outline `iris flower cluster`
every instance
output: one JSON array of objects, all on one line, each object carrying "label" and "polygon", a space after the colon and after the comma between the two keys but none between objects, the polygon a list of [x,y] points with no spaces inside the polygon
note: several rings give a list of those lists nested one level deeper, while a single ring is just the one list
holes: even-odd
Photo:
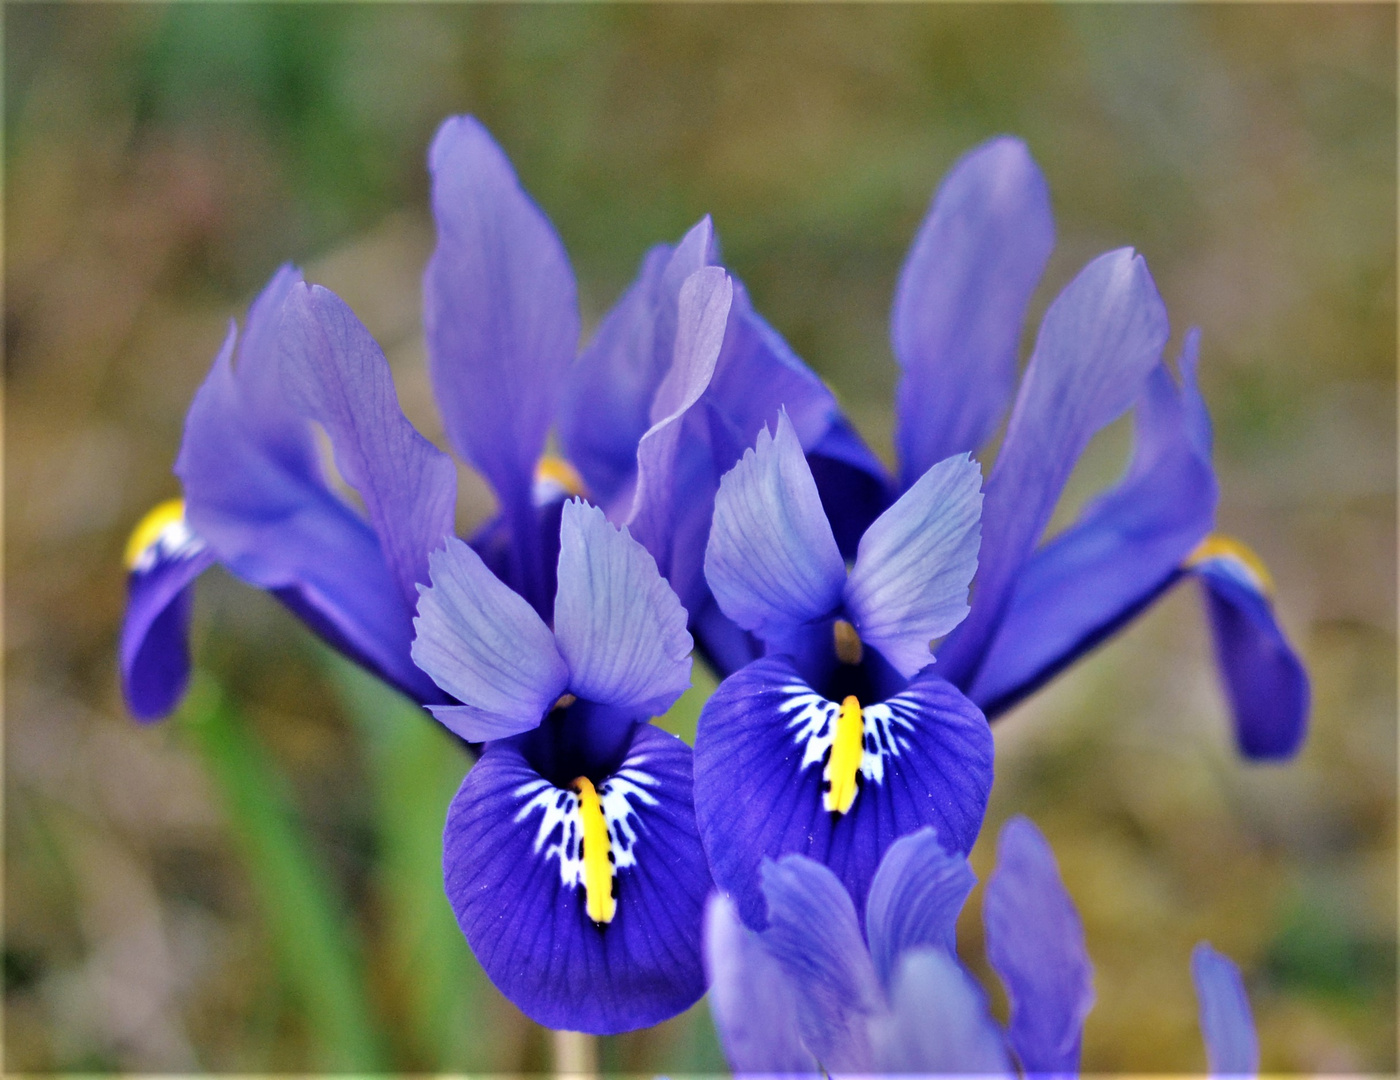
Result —
[{"label": "iris flower cluster", "polygon": [[[993,891],[1013,908],[1043,886],[1049,913],[1020,929],[1001,915],[999,967],[1016,1004],[1008,1036],[997,1031],[952,955],[950,927],[971,880],[963,858],[979,833],[993,776],[990,723],[1189,576],[1203,583],[1239,747],[1251,759],[1288,758],[1303,741],[1308,679],[1274,618],[1268,573],[1242,543],[1212,533],[1216,496],[1208,419],[1195,383],[1198,334],[1188,333],[1175,375],[1164,360],[1167,314],[1142,258],[1126,248],[1093,259],[1050,305],[1018,387],[1015,347],[1054,239],[1046,184],[1022,142],[996,138],[960,160],[937,194],[900,277],[890,334],[900,368],[894,473],[869,450],[822,383],[753,308],[742,285],[718,265],[718,241],[707,217],[674,245],[657,245],[581,353],[576,283],[560,239],[483,126],[465,116],[444,123],[429,152],[437,243],[423,279],[427,360],[449,447],[491,485],[499,512],[469,538],[455,537],[456,465],[403,417],[381,348],[339,297],[282,267],[229,334],[191,406],[175,468],[185,496],[157,507],[136,529],[128,549],[129,603],[119,651],[125,698],[138,719],[159,719],[177,706],[189,678],[188,630],[193,582],[215,563],[277,598],[329,644],[408,696],[480,754],[449,809],[443,843],[446,894],[487,975],[527,1013],[545,1025],[606,1034],[655,1023],[688,1007],[706,990],[703,931],[711,891],[709,959],[737,1065],[731,976],[775,984],[808,964],[828,963],[790,1003],[796,1027],[781,1067],[871,1068],[926,1059],[915,1005],[941,1001],[970,1062],[1006,1067],[1008,1044],[1028,1071],[1071,1068],[1088,991],[1081,933],[1041,841],[1023,824],[1009,832]],[[1125,477],[1053,538],[1043,535],[1067,478],[1093,434],[1132,409],[1137,444]],[[693,652],[723,679],[702,711],[694,750],[652,724],[689,687]],[[1026,1048],[1054,999],[1058,1065]],[[341,497],[318,456],[318,427],[359,507]],[[990,474],[978,461],[1010,412]],[[1066,957],[1064,970],[1037,969],[1042,953]]]}]

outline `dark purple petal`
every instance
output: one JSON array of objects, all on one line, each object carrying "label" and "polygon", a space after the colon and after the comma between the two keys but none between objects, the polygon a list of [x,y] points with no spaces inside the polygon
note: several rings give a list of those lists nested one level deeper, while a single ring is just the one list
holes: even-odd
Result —
[{"label": "dark purple petal", "polygon": [[1093,1004],[1092,968],[1086,952],[1082,923],[1061,880],[1053,854],[1046,840],[1028,819],[1016,816],[1003,827],[998,842],[997,862],[984,894],[984,924],[988,959],[1006,989],[1010,1004],[1009,1038],[1025,1073],[1075,1074],[1078,1070],[1083,1023]]},{"label": "dark purple petal", "polygon": [[343,301],[321,286],[296,285],[284,303],[280,342],[285,392],[309,418],[321,424],[329,436],[340,473],[362,497],[379,542],[406,604],[411,608],[417,601],[417,584],[428,581],[428,557],[453,531],[457,477],[452,461],[417,432],[401,412],[387,362],[377,344]]},{"label": "dark purple petal", "polygon": [[610,923],[595,925],[585,910],[586,891],[574,874],[582,860],[578,852],[577,796],[543,779],[511,740],[490,744],[465,779],[450,809],[443,839],[446,892],[462,929],[484,970],[500,990],[536,1022],[551,1028],[610,1034],[659,1023],[692,1005],[705,991],[701,938],[704,901],[712,886],[696,831],[691,800],[691,754],[683,742],[649,725],[640,725],[625,762],[598,786],[608,814],[616,868],[616,912]]},{"label": "dark purple petal", "polygon": [[1176,580],[1181,563],[1212,526],[1218,490],[1206,447],[1198,440],[1205,413],[1194,379],[1199,334],[1188,336],[1181,360],[1182,385],[1179,390],[1163,364],[1154,369],[1136,412],[1136,446],[1129,470],[1118,486],[1089,505],[1076,523],[1035,552],[1018,575],[1006,614],[968,693],[991,717],[1006,710],[1116,631]]},{"label": "dark purple petal", "polygon": [[979,570],[970,615],[940,651],[939,662],[945,676],[962,687],[971,683],[1006,609],[1018,574],[1045,527],[1074,464],[1093,435],[1127,409],[1140,394],[1148,374],[1157,363],[1169,332],[1165,309],[1144,261],[1129,249],[1121,249],[1092,260],[1050,306],[1020,388],[1007,433],[986,489]]},{"label": "dark purple petal", "polygon": [[454,537],[431,557],[431,587],[422,591],[414,624],[413,660],[442,688],[465,706],[433,710],[437,718],[468,741],[478,742],[526,731],[537,726],[568,685],[569,671],[552,634],[527,601],[496,578],[469,546]]},{"label": "dark purple petal", "polygon": [[976,841],[992,780],[992,737],[982,714],[954,688],[927,670],[901,693],[863,708],[865,745],[854,802],[845,815],[827,811],[823,802],[824,754],[830,745],[838,706],[810,690],[785,656],[762,658],[725,680],[702,710],[696,738],[696,808],[701,832],[717,883],[734,896],[746,924],[761,929],[765,918],[757,871],[763,858],[802,853],[824,861],[854,897],[866,897],[881,856],[898,837],[932,824],[952,849],[963,853]]},{"label": "dark purple petal", "polygon": [[894,495],[883,468],[845,418],[838,416],[828,431],[808,453],[807,458],[820,494],[823,507],[842,555],[848,561],[854,561],[859,540],[871,523],[892,503]]},{"label": "dark purple petal", "polygon": [[894,842],[884,856],[872,881],[865,911],[866,928],[872,957],[881,984],[888,991],[893,985],[901,952],[922,947],[938,947],[956,959],[956,920],[977,878],[964,857],[945,850],[934,828],[923,828]]},{"label": "dark purple petal", "polygon": [[909,487],[933,464],[955,453],[974,452],[994,433],[1010,399],[1016,364],[1016,352],[1027,306],[1054,244],[1054,230],[1047,185],[1023,141],[1000,136],[962,156],[941,185],[902,269],[892,312],[891,340],[903,373],[897,395],[897,442],[902,487]]},{"label": "dark purple petal", "polygon": [[821,863],[799,855],[788,855],[776,862],[765,859],[761,867],[762,892],[767,904],[768,927],[760,935],[764,945],[783,969],[796,993],[798,1026],[803,1041],[827,1072],[869,1070],[870,1048],[866,1032],[866,1019],[882,1008],[883,1000],[850,895],[837,877]]},{"label": "dark purple petal", "polygon": [[564,248],[546,217],[520,186],[511,164],[483,126],[471,116],[449,118],[439,129],[429,153],[433,209],[439,237],[424,278],[425,329],[431,378],[452,446],[484,474],[496,492],[513,537],[514,574],[528,597],[539,606],[541,566],[533,524],[529,489],[553,419],[567,370],[576,355],[580,326],[574,278]]},{"label": "dark purple petal", "polygon": [[797,996],[781,965],[769,952],[760,936],[743,925],[730,899],[716,892],[709,900],[706,913],[705,951],[711,1015],[727,1060],[736,1074],[816,1075],[818,1065],[803,1044],[799,1030]]},{"label": "dark purple petal", "polygon": [[1252,1012],[1239,970],[1229,958],[1213,949],[1207,942],[1201,942],[1193,950],[1191,964],[1199,1008],[1199,1022],[1207,1053],[1210,1073],[1214,1076],[1255,1076],[1259,1068],[1259,1053]]},{"label": "dark purple petal", "polygon": [[190,530],[178,500],[159,505],[136,527],[127,556],[128,598],[120,642],[120,665],[123,693],[129,709],[138,720],[149,721],[162,718],[174,709],[187,689],[190,667],[187,636],[194,580],[216,560],[204,542]]},{"label": "dark purple petal", "polygon": [[600,509],[572,499],[563,508],[554,627],[558,648],[569,668],[569,691],[582,698],[644,717],[662,714],[690,685],[692,639],[686,629],[686,614],[674,592],[661,577],[652,556],[624,530],[609,523]]},{"label": "dark purple petal", "polygon": [[968,586],[977,567],[982,500],[980,466],[965,455],[954,456],[933,466],[871,525],[859,542],[856,559],[844,592],[846,606],[863,640],[876,648],[906,679],[933,662],[932,643],[950,631],[967,615]]},{"label": "dark purple petal", "polygon": [[767,640],[778,640],[799,625],[829,616],[838,608],[846,578],[845,566],[822,508],[817,489],[790,420],[780,412],[775,436],[763,428],[755,445],[720,481],[705,557],[705,577],[722,611],[739,626]]}]

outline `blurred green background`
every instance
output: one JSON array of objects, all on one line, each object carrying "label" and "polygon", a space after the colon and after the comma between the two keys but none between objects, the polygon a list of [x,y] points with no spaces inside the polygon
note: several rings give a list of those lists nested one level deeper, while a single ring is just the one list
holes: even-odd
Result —
[{"label": "blurred green background", "polygon": [[[960,153],[999,131],[1025,136],[1050,181],[1060,239],[1030,323],[1087,257],[1125,243],[1145,253],[1180,335],[1203,327],[1202,382],[1217,425],[1222,527],[1255,545],[1277,576],[1279,611],[1314,675],[1313,736],[1288,767],[1247,766],[1234,756],[1198,597],[1187,587],[997,726],[997,786],[974,864],[985,878],[997,827],[1012,812],[1029,813],[1049,835],[1085,920],[1098,983],[1083,1058],[1090,1071],[1201,1070],[1187,954],[1205,936],[1245,969],[1268,1070],[1393,1072],[1396,1067],[1396,335],[1396,10],[1391,6],[576,6],[13,4],[5,5],[5,1064],[8,1070],[314,1070],[531,1071],[551,1066],[550,1042],[484,980],[450,919],[436,867],[443,810],[468,763],[429,722],[321,649],[276,603],[216,572],[200,583],[194,639],[201,680],[180,718],[140,729],[123,714],[114,664],[125,534],[152,502],[178,493],[171,471],[186,406],[234,317],[283,259],[341,293],[386,347],[406,412],[441,444],[419,332],[420,273],[432,240],[423,157],[444,116],[470,110],[492,129],[570,249],[590,327],[627,282],[646,247],[713,213],[729,267],[887,457],[895,370],[886,339],[887,307],[901,259],[938,180]],[[703,1005],[659,1029],[600,1041],[607,1071],[712,1072],[722,1067]],[[1122,468],[1128,429],[1120,423],[1095,442],[1066,494],[1066,513]],[[463,471],[462,529],[490,513],[485,488]],[[983,973],[977,896],[964,921],[963,952]]]}]

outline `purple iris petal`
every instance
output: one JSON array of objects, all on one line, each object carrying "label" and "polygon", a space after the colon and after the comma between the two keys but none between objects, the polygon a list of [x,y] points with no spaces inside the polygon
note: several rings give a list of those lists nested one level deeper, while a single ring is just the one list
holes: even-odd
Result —
[{"label": "purple iris petal", "polygon": [[175,708],[188,686],[189,673],[188,628],[194,580],[217,560],[204,543],[191,534],[189,542],[168,552],[152,551],[151,564],[134,567],[128,577],[128,601],[121,634],[120,661],[123,691],[128,707],[138,720],[158,720]]},{"label": "purple iris petal", "polygon": [[1137,436],[1133,461],[1121,484],[1092,503],[1073,526],[1036,551],[1020,572],[1002,623],[968,692],[991,717],[1012,706],[1118,629],[1178,578],[1178,567],[1211,527],[1218,491],[1206,448],[1198,440],[1204,409],[1194,381],[1199,335],[1193,331],[1188,337],[1181,357],[1182,385],[1179,391],[1164,364],[1153,371],[1136,412]]},{"label": "purple iris petal", "polygon": [[1249,758],[1264,760],[1287,759],[1296,753],[1305,739],[1311,690],[1306,670],[1284,636],[1267,597],[1221,562],[1205,561],[1192,568],[1206,590],[1217,658],[1233,711],[1236,739],[1240,749]]},{"label": "purple iris petal", "polygon": [[756,447],[746,451],[739,463],[722,478],[716,499],[705,559],[705,578],[724,614],[744,629],[768,640],[779,640],[796,626],[829,616],[838,608],[847,573],[801,446],[786,412],[781,412],[775,436],[765,428],[759,433]]},{"label": "purple iris petal", "polygon": [[457,476],[452,461],[419,434],[401,413],[388,364],[377,344],[343,301],[321,286],[296,285],[284,304],[281,335],[283,381],[288,396],[328,433],[340,472],[361,497],[404,601],[411,610],[417,599],[417,584],[428,580],[428,555],[453,533]]},{"label": "purple iris petal", "polygon": [[894,842],[886,852],[871,883],[865,911],[866,930],[872,957],[881,985],[888,990],[893,986],[899,955],[907,950],[924,947],[940,947],[951,957],[956,957],[956,923],[959,913],[977,879],[964,857],[945,850],[934,828],[923,828]]},{"label": "purple iris petal", "polygon": [[845,587],[845,602],[863,641],[875,647],[906,679],[932,662],[932,642],[951,631],[967,614],[968,586],[976,569],[982,499],[980,465],[961,454],[934,465],[869,527],[859,543],[856,559]]},{"label": "purple iris petal", "polygon": [[881,993],[850,895],[835,875],[821,863],[799,855],[789,855],[776,862],[765,860],[761,868],[762,891],[767,907],[768,926],[761,934],[765,947],[784,970],[797,995],[797,1022],[803,1041],[827,1072],[866,1070],[871,1057],[865,1022],[884,1006]]},{"label": "purple iris petal", "polygon": [[559,651],[569,667],[569,691],[583,698],[642,716],[660,715],[690,686],[692,640],[686,629],[686,614],[674,592],[661,577],[652,556],[626,533],[608,522],[601,510],[573,499],[563,507],[559,562],[559,583],[554,605],[554,628]]},{"label": "purple iris petal", "polygon": [[761,859],[795,852],[820,858],[855,896],[865,897],[881,856],[898,837],[932,824],[951,849],[965,852],[977,838],[992,780],[993,741],[983,715],[953,687],[928,670],[888,701],[865,703],[858,789],[848,812],[839,815],[823,807],[824,756],[833,741],[839,705],[810,690],[786,656],[771,656],[755,662],[725,680],[703,708],[696,738],[696,810],[717,884],[733,894],[746,924],[762,928],[765,910],[757,876]]},{"label": "purple iris petal", "polygon": [[959,160],[940,187],[901,272],[892,313],[891,339],[903,373],[898,389],[896,443],[901,461],[901,486],[908,487],[933,464],[953,454],[976,451],[997,428],[1012,392],[1017,347],[1028,303],[1053,248],[1054,230],[1047,185],[1023,141],[1003,136],[977,147]]},{"label": "purple iris petal", "polygon": [[983,991],[951,954],[935,949],[917,949],[904,953],[893,978],[890,1012],[872,1027],[873,1071],[884,1074],[911,1073],[929,1076],[982,1074],[1015,1077],[1002,1034],[990,1016]]},{"label": "purple iris petal", "polygon": [[1252,1013],[1239,970],[1229,958],[1213,949],[1208,943],[1202,942],[1193,949],[1191,964],[1199,1007],[1199,1023],[1206,1047],[1210,1073],[1214,1076],[1255,1076],[1259,1067],[1259,1051]]},{"label": "purple iris petal", "polygon": [[1092,969],[1086,952],[1082,925],[1072,902],[1061,881],[1054,856],[1046,840],[1028,819],[1016,816],[1003,827],[999,838],[996,866],[985,890],[984,919],[988,959],[1003,983],[1010,1001],[1009,1039],[1026,1073],[1073,1074],[1078,1069],[1083,1022],[1093,1004]]},{"label": "purple iris petal", "polygon": [[527,1016],[548,1027],[609,1034],[655,1024],[691,1006],[705,990],[700,941],[704,901],[712,885],[696,831],[691,800],[691,754],[683,742],[649,725],[640,725],[621,765],[596,783],[608,819],[616,870],[616,912],[610,923],[595,925],[586,911],[586,887],[578,880],[580,828],[568,776],[556,781],[541,776],[521,749],[532,736],[490,744],[466,777],[450,809],[444,836],[446,890],[461,928],[488,976]]},{"label": "purple iris petal", "polygon": [[535,728],[566,688],[570,670],[556,647],[554,636],[527,601],[497,579],[469,546],[454,537],[430,558],[432,586],[421,593],[412,649],[413,660],[444,690],[464,704],[434,710],[435,716],[461,736],[476,743]]},{"label": "purple iris petal", "polygon": [[1046,314],[1009,423],[1007,433],[987,487],[977,588],[970,615],[940,651],[939,662],[947,678],[967,686],[975,677],[989,641],[1001,622],[1018,574],[1047,523],[1074,464],[1093,435],[1132,404],[1159,358],[1168,335],[1167,314],[1143,259],[1127,248],[1095,258],[1053,302]]},{"label": "purple iris petal", "polygon": [[798,1026],[798,999],[780,964],[768,950],[760,936],[742,924],[730,900],[718,892],[711,897],[706,912],[705,949],[710,1008],[725,1055],[736,1074],[778,1074],[816,1076],[818,1066],[802,1041]]},{"label": "purple iris petal", "polygon": [[563,246],[546,217],[520,187],[510,163],[482,125],[472,117],[449,118],[438,131],[429,154],[438,242],[424,277],[424,312],[430,374],[453,448],[486,476],[496,493],[513,538],[513,574],[527,596],[536,601],[543,591],[530,494],[535,465],[543,450],[567,370],[575,356],[580,330],[575,281]]}]

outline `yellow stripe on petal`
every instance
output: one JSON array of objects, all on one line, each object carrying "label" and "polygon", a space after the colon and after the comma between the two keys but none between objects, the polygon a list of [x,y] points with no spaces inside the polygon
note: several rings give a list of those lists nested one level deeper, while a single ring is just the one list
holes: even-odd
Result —
[{"label": "yellow stripe on petal", "polygon": [[1274,582],[1270,573],[1261,559],[1249,546],[1234,538],[1219,533],[1208,535],[1187,557],[1183,565],[1188,569],[1209,562],[1220,561],[1232,564],[1262,595],[1272,598],[1274,590]]},{"label": "yellow stripe on petal", "polygon": [[141,558],[173,528],[183,527],[185,505],[183,499],[176,498],[159,503],[141,519],[129,537],[123,556],[123,564],[127,570],[135,569]]},{"label": "yellow stripe on petal", "polygon": [[574,466],[565,459],[552,455],[545,455],[537,462],[533,479],[532,498],[536,505],[544,505],[561,498],[587,495],[587,489],[582,477]]},{"label": "yellow stripe on petal", "polygon": [[583,828],[582,849],[586,911],[592,922],[601,925],[611,922],[616,912],[616,899],[613,892],[614,872],[609,833],[600,798],[592,782],[586,777],[579,777],[570,785],[579,797],[579,812]]},{"label": "yellow stripe on petal", "polygon": [[857,776],[860,770],[864,753],[864,719],[860,703],[853,694],[843,700],[836,721],[836,730],[823,776],[824,781],[823,806],[830,812],[844,814],[850,810],[857,792]]}]

